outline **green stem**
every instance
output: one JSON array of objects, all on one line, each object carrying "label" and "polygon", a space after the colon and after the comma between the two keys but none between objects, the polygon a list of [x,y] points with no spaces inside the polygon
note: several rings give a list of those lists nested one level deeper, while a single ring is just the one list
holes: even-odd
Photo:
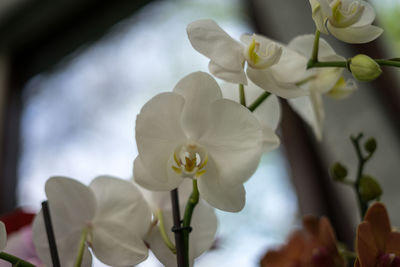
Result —
[{"label": "green stem", "polygon": [[370,158],[370,156],[365,157],[363,156],[359,142],[363,135],[361,132],[357,137],[351,137],[351,140],[354,147],[355,148],[358,160],[358,166],[356,180],[354,183],[354,189],[356,193],[359,205],[360,211],[361,219],[363,219],[368,207],[368,203],[362,199],[359,189],[360,181],[362,177],[365,164]]},{"label": "green stem", "polygon": [[160,208],[157,212],[157,217],[159,221],[159,230],[162,238],[167,247],[170,249],[173,254],[176,254],[176,248],[174,244],[172,243],[167,234],[165,228],[163,213],[161,209]]},{"label": "green stem", "polygon": [[86,227],[82,232],[80,241],[78,253],[75,263],[74,267],[80,267],[82,263],[85,250],[85,245],[88,232],[88,230]]},{"label": "green stem", "polygon": [[313,47],[312,56],[310,60],[312,62],[318,62],[318,58],[319,44],[320,34],[319,30],[316,30],[314,40]]},{"label": "green stem", "polygon": [[259,96],[248,108],[252,113],[260,104],[264,102],[264,100],[268,98],[271,93],[267,92],[265,92]]},{"label": "green stem", "polygon": [[193,190],[191,195],[190,196],[186,205],[185,212],[183,220],[183,230],[184,250],[185,256],[186,266],[189,266],[189,237],[191,220],[193,213],[194,209],[198,203],[199,201],[199,193],[196,179],[193,179]]},{"label": "green stem", "polygon": [[374,59],[376,63],[377,63],[381,66],[387,66],[400,67],[400,61],[394,60],[377,59]]},{"label": "green stem", "polygon": [[240,100],[240,104],[244,106],[245,108],[246,106],[246,99],[245,95],[244,86],[243,84],[239,84],[239,88]]},{"label": "green stem", "polygon": [[32,264],[17,257],[4,252],[0,252],[0,259],[2,259],[10,263],[14,266],[16,265],[20,267],[34,267],[36,266]]}]

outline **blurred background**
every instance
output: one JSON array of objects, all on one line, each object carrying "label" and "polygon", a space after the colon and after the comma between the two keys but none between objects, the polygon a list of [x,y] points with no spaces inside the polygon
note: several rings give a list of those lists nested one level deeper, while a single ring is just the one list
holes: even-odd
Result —
[{"label": "blurred background", "polygon": [[[37,212],[44,197],[44,183],[50,176],[59,175],[72,177],[88,183],[97,175],[108,174],[131,180],[133,161],[137,154],[134,135],[135,119],[143,104],[157,93],[171,90],[180,78],[196,70],[207,71],[208,60],[191,47],[186,34],[186,24],[198,19],[212,18],[236,40],[243,33],[260,33],[284,43],[301,34],[313,34],[315,29],[308,0],[249,0],[245,1],[233,0],[96,1],[92,0],[1,0],[0,5],[0,153],[0,215],[22,206]],[[283,243],[290,232],[298,225],[303,214],[325,215],[331,218],[340,240],[351,246],[359,217],[355,197],[350,188],[332,183],[328,170],[334,162],[340,161],[349,166],[350,175],[355,176],[357,159],[348,137],[363,132],[366,137],[374,136],[378,141],[378,150],[365,171],[380,180],[384,190],[382,201],[386,203],[394,226],[400,226],[399,202],[400,119],[400,84],[398,70],[386,68],[383,75],[372,83],[359,83],[359,89],[346,100],[324,99],[326,111],[323,141],[317,142],[309,128],[283,101],[283,119],[279,132],[283,145],[277,150],[263,156],[258,170],[246,184],[247,202],[245,209],[238,213],[217,212],[219,219],[219,227],[215,249],[206,253],[197,260],[197,266],[218,266],[223,262],[232,266],[256,266],[267,249]],[[400,2],[393,0],[376,0],[371,2],[376,8],[378,16],[375,23],[385,29],[385,33],[377,41],[364,45],[347,45],[327,36],[322,36],[343,56],[348,57],[363,52],[374,58],[400,57],[400,27],[396,20],[400,14]],[[152,255],[142,266],[160,266]]]}]

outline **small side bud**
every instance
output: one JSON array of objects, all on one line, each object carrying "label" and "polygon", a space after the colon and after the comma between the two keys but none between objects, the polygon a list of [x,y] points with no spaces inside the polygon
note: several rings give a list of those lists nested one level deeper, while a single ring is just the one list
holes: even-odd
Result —
[{"label": "small side bud", "polygon": [[382,189],[380,185],[376,180],[376,179],[368,175],[365,175],[361,177],[358,190],[363,201],[370,201],[379,198],[382,194],[383,193]]},{"label": "small side bud", "polygon": [[360,81],[371,81],[377,78],[382,72],[382,71],[379,65],[373,59],[368,56],[363,54],[359,54],[351,58],[350,65],[350,69],[354,77],[355,78]]},{"label": "small side bud", "polygon": [[348,173],[348,172],[345,166],[344,166],[340,163],[338,162],[334,164],[331,169],[333,179],[336,181],[344,181]]},{"label": "small side bud", "polygon": [[374,138],[370,138],[365,142],[364,147],[367,152],[371,154],[374,153],[377,147],[377,143],[375,139]]}]

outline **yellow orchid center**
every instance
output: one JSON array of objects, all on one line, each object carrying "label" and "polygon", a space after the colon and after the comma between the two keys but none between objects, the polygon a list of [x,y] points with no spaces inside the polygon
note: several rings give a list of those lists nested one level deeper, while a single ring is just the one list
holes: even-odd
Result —
[{"label": "yellow orchid center", "polygon": [[254,34],[250,43],[245,49],[244,55],[248,63],[252,68],[259,69],[264,69],[269,67],[276,63],[280,57],[282,52],[280,47],[271,42],[263,45],[256,40],[256,36]]},{"label": "yellow orchid center", "polygon": [[341,28],[350,26],[355,23],[360,19],[362,15],[364,10],[364,6],[358,1],[355,1],[350,4],[346,5],[345,6],[341,0],[336,0],[331,3],[332,16],[329,20],[331,24],[337,27]]},{"label": "yellow orchid center", "polygon": [[176,173],[180,174],[184,177],[197,178],[203,175],[206,171],[205,167],[206,167],[208,160],[208,155],[206,150],[202,146],[193,143],[189,143],[184,145],[178,146],[174,153],[174,163],[177,164],[171,166]]}]

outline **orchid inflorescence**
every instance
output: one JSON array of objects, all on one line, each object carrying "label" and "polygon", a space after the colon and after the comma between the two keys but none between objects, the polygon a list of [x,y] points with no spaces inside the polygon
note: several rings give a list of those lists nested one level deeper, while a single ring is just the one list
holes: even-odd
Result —
[{"label": "orchid inflorescence", "polygon": [[[337,54],[327,42],[320,37],[320,33],[331,35],[347,43],[364,43],[377,39],[384,30],[371,24],[375,17],[375,12],[367,2],[360,0],[310,0],[312,15],[317,29],[315,35],[300,35],[285,45],[258,34],[243,34],[238,42],[227,34],[215,21],[207,19],[191,22],[187,28],[188,37],[194,49],[210,59],[208,72],[227,83],[219,85],[212,75],[204,72],[194,72],[181,79],[171,92],[160,93],[148,101],[137,116],[135,133],[138,153],[133,165],[133,180],[129,181],[109,176],[96,177],[88,186],[68,177],[52,177],[47,181],[45,189],[61,266],[91,266],[93,253],[103,263],[114,266],[133,266],[147,259],[149,248],[165,266],[193,267],[194,259],[213,246],[217,226],[217,219],[213,208],[238,213],[245,205],[245,190],[243,185],[257,169],[262,154],[278,147],[280,143],[276,131],[280,121],[281,111],[278,97],[287,99],[288,103],[311,128],[319,141],[323,136],[324,107],[322,99],[324,95],[339,99],[349,96],[357,87],[356,81],[344,77],[347,68],[356,80],[371,81],[381,74],[381,65],[400,66],[399,62],[392,60],[375,60],[363,54],[347,59]],[[288,243],[279,249],[268,252],[261,262],[261,266],[345,266],[347,260],[355,258],[355,266],[400,266],[400,234],[392,231],[384,204],[371,202],[379,199],[382,191],[377,181],[363,174],[362,167],[370,158],[376,149],[376,142],[366,145],[367,156],[363,156],[360,146],[361,135],[352,138],[361,166],[355,181],[347,181],[347,168],[338,163],[332,169],[335,180],[353,186],[357,195],[364,220],[357,228],[356,254],[338,247],[334,231],[328,219],[309,216],[303,218],[303,228],[294,232],[290,237]],[[33,239],[38,256],[47,267],[53,264],[49,249],[48,237],[45,228],[47,221],[40,211],[33,222]],[[33,266],[27,262],[1,252],[0,258],[10,261],[15,266]],[[0,252],[6,246],[6,236],[4,224],[0,223]],[[187,200],[185,205],[176,201]]]}]

